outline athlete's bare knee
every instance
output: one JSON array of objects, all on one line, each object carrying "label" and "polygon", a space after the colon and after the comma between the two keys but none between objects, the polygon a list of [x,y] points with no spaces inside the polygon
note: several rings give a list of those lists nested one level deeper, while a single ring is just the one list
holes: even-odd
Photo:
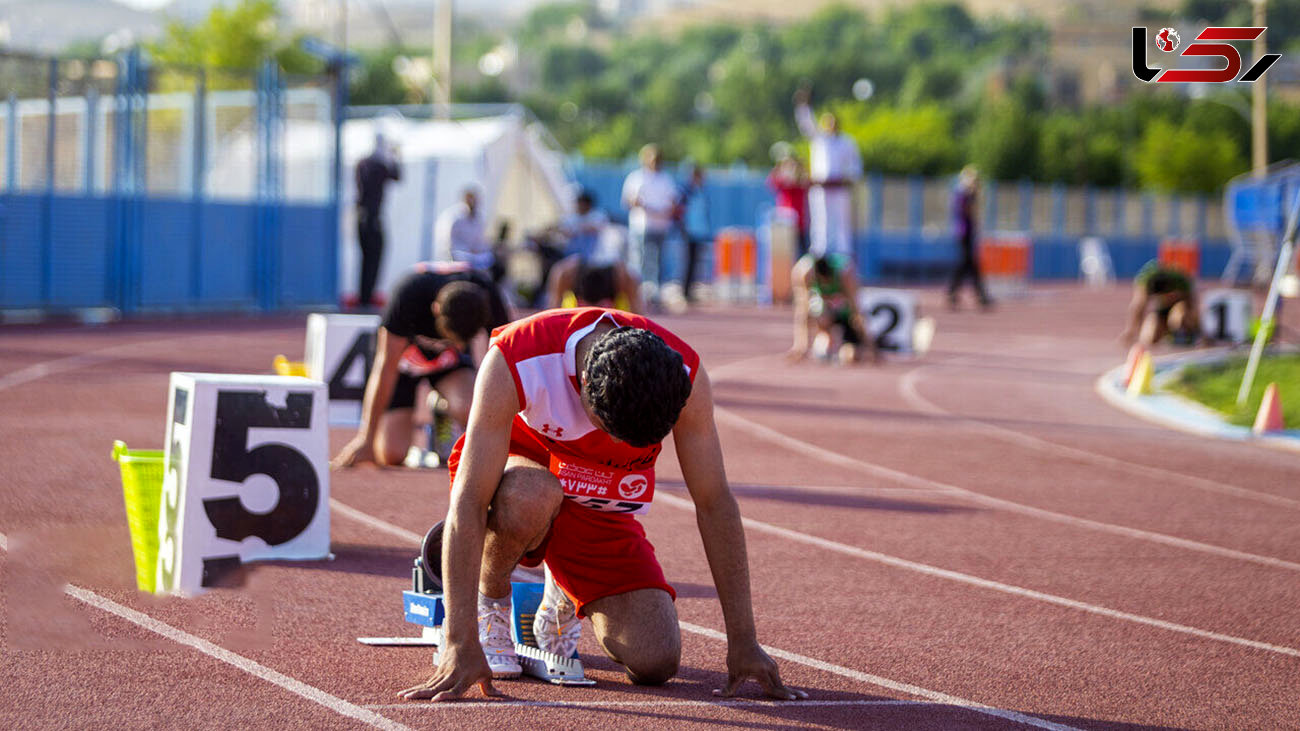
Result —
[{"label": "athlete's bare knee", "polygon": [[640,685],[662,685],[674,677],[678,672],[680,661],[680,653],[679,649],[675,651],[665,647],[660,652],[639,657],[631,658],[625,666],[625,672],[633,683]]},{"label": "athlete's bare knee", "polygon": [[492,503],[488,527],[495,532],[515,535],[526,534],[531,537],[541,527],[549,526],[558,513],[563,500],[563,494],[556,477],[536,463],[511,458]]}]

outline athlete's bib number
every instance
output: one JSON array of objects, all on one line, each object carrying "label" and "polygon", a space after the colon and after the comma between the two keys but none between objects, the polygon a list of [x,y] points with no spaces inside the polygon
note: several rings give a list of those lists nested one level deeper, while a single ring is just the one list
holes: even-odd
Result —
[{"label": "athlete's bib number", "polygon": [[653,469],[641,471],[625,471],[602,465],[566,461],[552,455],[550,463],[550,471],[555,474],[560,483],[566,498],[584,507],[600,511],[636,514],[648,513],[654,490],[654,478]]}]

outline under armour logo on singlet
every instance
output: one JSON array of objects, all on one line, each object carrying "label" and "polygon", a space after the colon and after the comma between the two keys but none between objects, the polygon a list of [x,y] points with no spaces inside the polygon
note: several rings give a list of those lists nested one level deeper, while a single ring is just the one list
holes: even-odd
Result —
[{"label": "under armour logo on singlet", "polygon": [[554,430],[554,436],[557,438],[561,437],[563,432],[563,427],[553,427],[549,424],[544,424],[541,430],[543,434],[551,435],[552,429]]}]

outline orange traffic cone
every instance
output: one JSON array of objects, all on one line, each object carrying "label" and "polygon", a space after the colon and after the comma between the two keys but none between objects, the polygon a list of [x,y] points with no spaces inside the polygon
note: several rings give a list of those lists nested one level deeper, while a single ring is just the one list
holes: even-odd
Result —
[{"label": "orange traffic cone", "polygon": [[1270,383],[1266,389],[1252,431],[1257,434],[1279,431],[1285,428],[1277,385],[1276,383]]},{"label": "orange traffic cone", "polygon": [[1127,357],[1122,384],[1126,387],[1130,384],[1143,355],[1147,354],[1143,344],[1137,343],[1131,347]]},{"label": "orange traffic cone", "polygon": [[1150,394],[1152,390],[1151,386],[1154,373],[1154,365],[1150,354],[1143,352],[1128,384],[1127,395],[1133,397]]}]

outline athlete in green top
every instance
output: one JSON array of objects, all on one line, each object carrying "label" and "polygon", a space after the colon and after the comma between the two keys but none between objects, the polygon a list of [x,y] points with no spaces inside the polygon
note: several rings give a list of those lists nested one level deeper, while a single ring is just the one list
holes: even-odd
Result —
[{"label": "athlete in green top", "polygon": [[835,329],[840,329],[839,359],[846,363],[861,360],[864,345],[878,359],[878,350],[874,341],[869,337],[862,317],[857,308],[858,283],[852,260],[847,257],[834,254],[819,258],[807,255],[799,260],[793,271],[795,321],[794,326],[794,344],[789,354],[794,361],[807,357],[815,342],[810,333],[815,330],[816,351],[829,358]]},{"label": "athlete in green top", "polygon": [[1164,265],[1153,259],[1143,266],[1134,278],[1133,294],[1129,310],[1129,321],[1120,339],[1130,345],[1135,339],[1150,346],[1172,333],[1175,344],[1190,345],[1200,332],[1197,301],[1194,281],[1182,270]]}]

